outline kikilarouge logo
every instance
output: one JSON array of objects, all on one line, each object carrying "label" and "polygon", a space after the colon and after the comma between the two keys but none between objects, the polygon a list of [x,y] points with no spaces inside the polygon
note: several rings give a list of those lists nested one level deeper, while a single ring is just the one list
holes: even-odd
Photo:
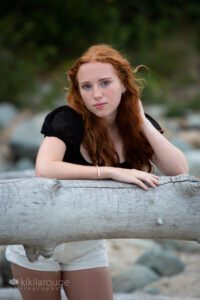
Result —
[{"label": "kikilarouge logo", "polygon": [[12,279],[10,279],[9,282],[11,285],[15,285],[19,284],[19,280],[18,280],[14,278]]}]

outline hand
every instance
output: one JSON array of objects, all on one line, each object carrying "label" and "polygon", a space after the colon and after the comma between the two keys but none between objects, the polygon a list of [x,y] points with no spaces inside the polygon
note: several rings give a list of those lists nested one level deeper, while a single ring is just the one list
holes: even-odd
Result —
[{"label": "hand", "polygon": [[133,183],[145,190],[149,190],[148,186],[144,183],[146,183],[151,187],[155,187],[159,185],[159,177],[153,174],[142,171],[141,171],[134,169],[113,168],[112,168],[112,171],[111,178],[114,180],[127,183]]}]

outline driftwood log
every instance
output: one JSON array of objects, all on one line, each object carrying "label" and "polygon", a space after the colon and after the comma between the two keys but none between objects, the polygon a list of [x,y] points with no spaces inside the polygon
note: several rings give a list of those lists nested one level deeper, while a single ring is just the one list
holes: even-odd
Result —
[{"label": "driftwood log", "polygon": [[23,244],[30,262],[37,260],[39,254],[49,258],[52,254],[55,246],[65,242],[95,239],[130,238],[193,240],[200,241],[200,181],[191,175],[182,175],[170,177],[164,176],[160,178],[160,186],[145,191],[134,185],[108,180],[95,181],[91,180],[61,180],[31,177],[33,173],[27,178],[12,179],[12,175],[0,180],[0,245],[17,244]]}]

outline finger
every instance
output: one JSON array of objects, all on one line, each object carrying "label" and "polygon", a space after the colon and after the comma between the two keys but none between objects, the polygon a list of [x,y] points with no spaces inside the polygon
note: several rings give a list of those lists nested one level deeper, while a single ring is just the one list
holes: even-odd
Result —
[{"label": "finger", "polygon": [[154,184],[159,185],[160,183],[158,179],[153,177],[148,178],[154,183]]},{"label": "finger", "polygon": [[159,180],[155,179],[153,179],[153,182],[157,185],[161,184],[160,183]]},{"label": "finger", "polygon": [[148,183],[149,186],[152,187],[156,187],[156,185],[151,178],[145,178],[141,179],[146,183]]},{"label": "finger", "polygon": [[[142,171],[138,171],[137,174],[146,175],[150,176],[154,178],[159,179],[160,177],[154,174]],[[134,170],[135,170],[135,169],[134,168]]]},{"label": "finger", "polygon": [[144,175],[146,176],[140,176],[139,179],[147,183],[152,187],[157,187],[155,186],[159,185],[159,181],[155,178],[151,177],[153,176],[148,176]]},{"label": "finger", "polygon": [[147,191],[148,190],[150,189],[143,183],[143,182],[138,179],[134,179],[133,183],[134,183],[143,189]]}]

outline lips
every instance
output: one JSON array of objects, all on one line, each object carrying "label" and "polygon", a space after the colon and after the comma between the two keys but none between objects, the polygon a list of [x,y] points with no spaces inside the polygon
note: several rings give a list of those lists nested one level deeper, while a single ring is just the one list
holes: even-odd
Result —
[{"label": "lips", "polygon": [[99,104],[95,104],[94,107],[99,108],[101,108],[105,106],[107,104],[105,103],[97,103]]}]

